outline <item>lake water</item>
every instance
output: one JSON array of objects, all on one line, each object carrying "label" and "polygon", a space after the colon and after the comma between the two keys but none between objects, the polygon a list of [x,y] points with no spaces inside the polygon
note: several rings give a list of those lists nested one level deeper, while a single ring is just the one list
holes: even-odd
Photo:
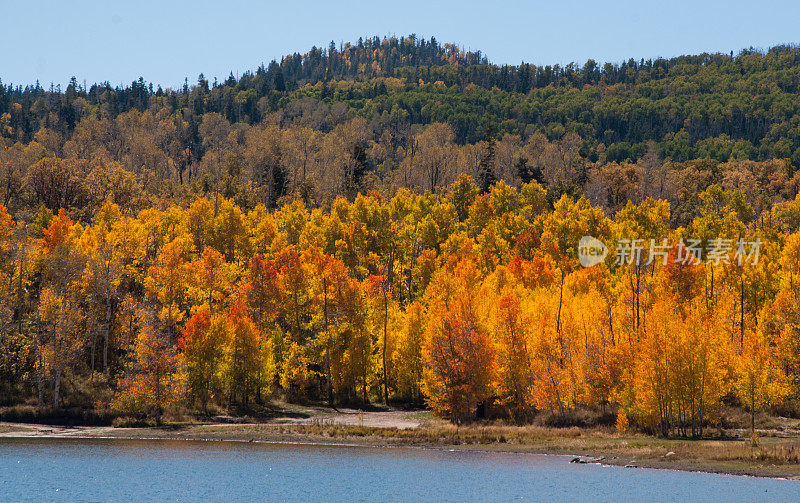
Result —
[{"label": "lake water", "polygon": [[586,501],[591,502],[654,501],[800,501],[800,482],[684,472],[569,464],[569,457],[401,448],[374,448],[219,442],[51,439],[0,439],[0,502],[47,501],[80,502],[133,501],[177,501],[181,502],[298,501]]}]

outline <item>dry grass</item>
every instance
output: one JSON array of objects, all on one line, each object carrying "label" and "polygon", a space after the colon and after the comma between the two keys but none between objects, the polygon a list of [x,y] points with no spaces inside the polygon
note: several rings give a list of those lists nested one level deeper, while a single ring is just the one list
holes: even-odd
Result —
[{"label": "dry grass", "polygon": [[0,424],[0,434],[20,431],[24,431],[24,428],[11,424]]},{"label": "dry grass", "polygon": [[750,441],[744,442],[703,442],[695,445],[687,444],[681,450],[681,455],[686,458],[697,459],[709,459],[726,462],[735,461],[780,465],[800,465],[800,443],[784,443],[769,445],[753,445]]},{"label": "dry grass", "polygon": [[[743,439],[709,440],[666,439],[639,435],[620,435],[609,429],[552,428],[537,426],[476,425],[458,427],[446,424],[436,424],[417,429],[405,430],[338,425],[313,424],[309,425],[292,425],[262,426],[256,430],[250,429],[251,438],[277,440],[350,443],[374,445],[404,445],[526,452],[576,454],[603,457],[605,462],[612,464],[671,468],[769,476],[800,477],[800,437],[765,437],[757,444]],[[229,428],[224,433],[229,437],[237,434]],[[247,430],[246,426],[236,427],[241,433]]]},{"label": "dry grass", "polygon": [[562,429],[534,426],[507,426],[485,425],[456,426],[441,422],[415,429],[377,428],[358,426],[327,424],[321,422],[308,425],[278,425],[273,428],[278,434],[331,438],[374,437],[394,441],[399,443],[441,445],[450,445],[491,444],[496,443],[521,445],[530,444],[538,444],[548,439],[576,439],[586,435],[599,434],[575,427]]}]

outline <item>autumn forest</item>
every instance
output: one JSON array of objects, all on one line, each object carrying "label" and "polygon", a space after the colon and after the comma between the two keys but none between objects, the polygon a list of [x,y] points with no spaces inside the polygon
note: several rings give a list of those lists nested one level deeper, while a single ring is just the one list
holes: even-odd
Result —
[{"label": "autumn forest", "polygon": [[[525,424],[546,413],[558,425],[572,424],[580,411],[589,411],[610,424],[665,436],[699,436],[719,423],[727,406],[746,411],[754,425],[757,412],[800,413],[800,49],[789,47],[611,64],[497,66],[483,55],[415,36],[365,40],[287,56],[241,76],[210,82],[203,75],[175,90],[137,81],[128,86],[72,82],[66,87],[0,83],[0,415],[21,410],[93,417],[160,418],[165,415],[267,415],[271,402],[427,408],[457,423],[494,418]],[[608,258],[591,268],[580,265],[579,241],[591,235],[610,247]],[[706,251],[722,242],[733,243],[730,255],[679,261],[682,243],[694,240]],[[616,242],[645,242],[642,261],[618,260]],[[646,260],[651,241],[662,245],[664,260]],[[759,243],[758,254],[737,254],[736,243]]]}]

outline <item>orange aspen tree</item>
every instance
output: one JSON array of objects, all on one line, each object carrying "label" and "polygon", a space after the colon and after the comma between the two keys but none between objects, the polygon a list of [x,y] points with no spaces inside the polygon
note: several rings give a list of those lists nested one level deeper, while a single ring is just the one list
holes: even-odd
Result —
[{"label": "orange aspen tree", "polygon": [[434,279],[432,305],[423,341],[423,356],[426,366],[423,375],[423,388],[429,404],[436,413],[450,416],[452,421],[460,423],[474,415],[478,404],[488,399],[491,395],[494,365],[493,360],[494,355],[492,342],[482,321],[478,319],[478,287],[480,278],[475,264],[472,260],[464,260],[455,265],[454,270],[441,270]]},{"label": "orange aspen tree", "polygon": [[158,422],[166,409],[181,402],[185,395],[185,373],[180,359],[176,352],[168,334],[163,331],[156,314],[141,309],[138,316],[141,327],[135,342],[133,354],[134,358],[126,373],[113,404],[116,409],[135,414],[143,414],[155,418]]},{"label": "orange aspen tree", "polygon": [[528,331],[531,326],[531,321],[523,313],[520,298],[512,291],[501,296],[498,303],[498,310],[494,324],[497,366],[497,390],[501,403],[509,408],[512,418],[518,421],[524,420],[530,417],[534,407],[534,379],[530,352]]}]

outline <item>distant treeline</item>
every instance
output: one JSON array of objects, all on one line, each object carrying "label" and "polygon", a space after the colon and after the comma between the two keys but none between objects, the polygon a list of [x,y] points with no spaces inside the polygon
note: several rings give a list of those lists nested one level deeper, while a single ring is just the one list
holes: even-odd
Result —
[{"label": "distant treeline", "polygon": [[[194,86],[186,82],[181,89],[161,89],[140,79],[125,87],[113,87],[107,82],[86,87],[73,79],[65,90],[55,85],[46,90],[38,83],[26,86],[0,85],[0,115],[4,115],[1,135],[12,141],[30,141],[43,126],[68,137],[87,112],[108,120],[135,109],[141,111],[165,108],[186,120],[189,134],[185,145],[196,152],[200,120],[204,113],[216,112],[232,123],[255,124],[276,111],[342,106],[342,110],[372,120],[385,115],[391,117],[391,128],[445,121],[452,125],[458,143],[473,143],[484,138],[487,127],[492,123],[496,135],[515,134],[525,138],[537,132],[553,141],[572,131],[582,138],[582,155],[592,160],[631,161],[644,154],[647,140],[657,142],[661,156],[677,161],[707,157],[719,160],[785,158],[800,162],[797,95],[800,84],[800,50],[793,46],[777,46],[766,52],[743,50],[738,55],[708,54],[600,65],[592,59],[583,64],[537,66],[527,63],[516,66],[490,64],[481,52],[467,52],[454,45],[410,36],[398,38],[369,38],[355,43],[314,49],[303,55],[296,53],[222,82],[210,82],[201,74]],[[318,125],[324,131],[337,125],[335,119]]]},{"label": "distant treeline", "polygon": [[389,198],[400,189],[442,191],[464,174],[471,176],[484,193],[499,179],[514,187],[534,180],[546,188],[550,206],[563,195],[584,196],[610,214],[649,196],[671,203],[671,225],[684,226],[699,214],[699,194],[712,185],[743,192],[758,216],[778,202],[794,199],[800,186],[797,107],[798,50],[784,46],[765,53],[746,51],[737,56],[707,55],[602,67],[499,67],[488,64],[480,53],[465,53],[454,46],[410,38],[369,41],[292,56],[234,80],[211,84],[201,76],[197,85],[177,90],[156,89],[140,80],[123,89],[97,84],[86,90],[74,80],[65,90],[0,86],[0,200],[19,221],[31,221],[42,204],[53,212],[65,207],[72,218],[87,222],[105,201],[114,201],[130,216],[147,206],[188,205],[198,196],[212,194],[230,198],[247,211],[259,204],[271,209],[300,198],[309,207],[329,208],[336,197],[376,191]]}]

